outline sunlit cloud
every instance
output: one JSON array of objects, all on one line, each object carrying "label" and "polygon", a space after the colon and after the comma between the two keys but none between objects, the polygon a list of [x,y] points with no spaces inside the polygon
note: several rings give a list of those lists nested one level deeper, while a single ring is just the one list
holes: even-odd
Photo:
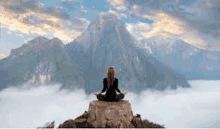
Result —
[{"label": "sunlit cloud", "polygon": [[137,24],[131,23],[126,23],[126,28],[135,38],[139,40],[144,38],[143,37],[141,34],[143,34],[147,32],[151,27],[151,25],[146,23],[140,22],[135,23]]},{"label": "sunlit cloud", "polygon": [[180,38],[186,42],[197,47],[202,48],[205,46],[205,40],[199,36],[199,35],[196,30],[190,29],[188,29],[187,25],[183,22],[177,18],[175,18],[168,14],[163,12],[154,12],[154,15],[144,15],[141,17],[146,18],[154,21],[153,22],[152,24],[148,23],[139,22],[135,24],[130,24],[127,26],[127,30],[131,32],[132,32],[132,34],[136,33],[137,36],[139,32],[139,37],[142,36],[147,38],[156,36],[164,38]]},{"label": "sunlit cloud", "polygon": [[[16,31],[20,31],[24,33],[35,33],[43,35],[49,32],[53,32],[55,36],[61,39],[61,40],[70,41],[77,37],[82,33],[78,31],[71,32],[70,34],[70,30],[66,29],[64,25],[63,27],[61,22],[60,24],[60,19],[56,17],[49,15],[45,13],[40,13],[29,10],[27,13],[21,14],[12,13],[8,12],[2,7],[0,7],[1,14],[0,15],[1,20],[0,23],[4,26],[6,26],[9,30]],[[30,17],[30,16],[34,16],[39,18],[40,22],[31,20],[27,21],[24,21],[24,19]],[[50,24],[46,23],[48,22],[52,23]],[[14,18],[17,17],[18,15],[18,18]]]},{"label": "sunlit cloud", "polygon": [[152,25],[152,29],[149,31],[143,34],[143,36],[148,37],[157,36],[161,36],[167,38],[179,37],[185,41],[186,42],[190,44],[200,48],[204,46],[205,46],[205,40],[198,35],[198,32],[196,35],[196,30],[190,29],[188,29],[184,22],[182,22],[178,19],[173,17],[166,13],[160,13],[156,12],[155,15],[155,17],[149,16],[144,16],[149,19],[154,20],[154,22]]},{"label": "sunlit cloud", "polygon": [[133,25],[131,24],[126,24],[126,29],[130,32],[132,29]]},{"label": "sunlit cloud", "polygon": [[123,5],[124,1],[125,0],[108,0],[109,2],[117,6],[119,5]]},{"label": "sunlit cloud", "polygon": [[122,11],[122,10],[126,10],[126,7],[124,5],[124,0],[108,0],[108,1],[111,5],[115,7],[115,9]]},{"label": "sunlit cloud", "polygon": [[[89,21],[84,18],[67,18],[66,13],[64,16],[64,13],[59,6],[52,8],[45,9],[43,4],[35,1],[34,8],[28,8],[29,6],[28,4],[22,5],[22,2],[16,1],[9,1],[5,3],[1,2],[0,7],[0,12],[1,12],[0,16],[1,20],[0,22],[1,26],[5,26],[10,31],[15,31],[25,33],[25,34],[30,33],[35,33],[41,35],[45,35],[52,32],[54,35],[65,42],[67,41],[71,41],[81,35],[81,33],[90,23],[90,21]],[[18,10],[14,10],[15,7],[12,5],[17,5],[15,6],[19,9]]]},{"label": "sunlit cloud", "polygon": [[[154,21],[152,24],[146,23],[151,26],[151,29],[147,31],[143,30],[141,35],[145,37],[151,37],[155,36],[165,38],[179,38],[192,45],[198,48],[205,49],[214,50],[220,51],[220,36],[219,32],[220,28],[220,22],[219,24],[220,16],[219,9],[220,5],[220,1],[218,0],[159,0],[155,1],[149,0],[140,1],[130,0],[126,0],[123,4],[128,10],[131,14],[137,17],[140,17]],[[132,32],[132,30],[129,31]]]},{"label": "sunlit cloud", "polygon": [[7,53],[5,52],[0,52],[0,59],[2,59],[8,57]]}]

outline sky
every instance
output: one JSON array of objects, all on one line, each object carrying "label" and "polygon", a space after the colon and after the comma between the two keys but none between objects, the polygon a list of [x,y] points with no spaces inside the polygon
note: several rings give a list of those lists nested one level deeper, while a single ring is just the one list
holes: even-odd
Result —
[{"label": "sky", "polygon": [[82,34],[88,26],[100,13],[107,12],[112,12],[116,14],[122,23],[123,22],[126,26],[128,31],[138,39],[147,38],[156,36],[168,39],[173,38],[179,38],[190,44],[202,49],[215,50],[220,51],[220,46],[219,42],[220,37],[219,33],[220,29],[220,0],[97,0],[93,1],[89,0],[55,0],[51,1],[45,0],[1,0],[0,3],[0,24],[1,28],[0,33],[0,59],[8,56],[11,50],[17,48],[38,36],[44,36],[50,39],[56,37],[62,40],[66,44],[72,41]]},{"label": "sky", "polygon": [[[94,0],[21,0],[1,0],[0,3],[0,59],[5,58],[9,55],[11,50],[17,48],[38,36],[43,36],[49,39],[56,37],[60,39],[66,44],[74,40],[82,34],[90,24],[100,13],[109,12],[116,14],[121,22],[125,24],[127,30],[138,40],[145,38],[156,37],[167,39],[179,39],[183,40],[187,43],[202,49],[215,50],[220,52],[220,1],[218,0]],[[159,124],[163,124],[167,127],[199,128],[206,127],[220,127],[219,123],[220,119],[219,103],[220,81],[190,81],[192,88],[188,89],[179,89],[175,91],[169,90],[165,92],[157,92],[145,91],[139,95],[130,92],[125,98],[132,104],[132,109],[134,114],[141,114],[142,119],[146,119]],[[82,89],[77,89],[72,93],[67,94],[66,91],[57,93],[58,85],[42,86],[31,90],[31,91],[14,88],[9,88],[0,92],[0,128],[19,127],[37,127],[42,126],[46,123],[55,120],[57,126],[61,123],[70,118],[74,119],[88,109],[89,101],[96,99],[91,93],[88,97]],[[137,101],[138,97],[142,99]]]},{"label": "sky", "polygon": [[[220,81],[211,81],[195,80],[189,82],[193,88],[184,89],[179,87],[177,90],[168,90],[164,92],[157,91],[153,92],[147,90],[138,95],[131,92],[126,95],[124,99],[130,101],[133,115],[140,114],[142,121],[146,119],[152,122],[163,125],[167,128],[220,128],[220,109],[220,95]],[[55,127],[57,127],[66,120],[74,119],[82,114],[89,109],[89,102],[96,99],[94,94],[87,95],[83,89],[76,89],[70,93],[64,89],[62,92],[57,92],[60,85],[54,85],[35,87],[28,91],[28,85],[24,84],[21,88],[10,87],[0,92],[0,128],[32,128],[41,127],[50,122],[55,121]]]}]

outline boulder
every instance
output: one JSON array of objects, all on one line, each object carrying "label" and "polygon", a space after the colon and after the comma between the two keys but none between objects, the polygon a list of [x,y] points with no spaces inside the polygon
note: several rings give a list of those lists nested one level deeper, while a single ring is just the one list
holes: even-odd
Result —
[{"label": "boulder", "polygon": [[75,119],[75,120],[85,118],[86,120],[89,116],[89,114],[86,110],[83,114],[83,115],[80,116]]},{"label": "boulder", "polygon": [[128,100],[112,101],[114,102],[108,101],[110,102],[95,100],[91,102],[90,101],[89,107],[89,111],[88,109],[89,116],[87,120],[89,126],[95,127],[95,128],[99,127],[103,128],[106,127],[113,128],[111,127],[119,128],[117,127],[124,128],[134,127],[133,126],[131,122],[133,118],[133,114],[132,112],[131,105]]},{"label": "boulder", "polygon": [[134,116],[131,122],[132,122],[133,125],[137,128],[142,128],[143,121],[141,119],[140,115],[138,113],[137,116]]},{"label": "boulder", "polygon": [[87,119],[85,118],[82,118],[74,120],[74,122],[78,129],[79,126],[80,127],[86,127],[87,121]]},{"label": "boulder", "polygon": [[76,124],[75,124],[74,120],[71,119],[66,121],[57,128],[77,128]]},{"label": "boulder", "polygon": [[52,121],[49,125],[48,124],[46,128],[54,128],[55,122],[54,120],[53,123]]},{"label": "boulder", "polygon": [[87,120],[87,119],[89,115],[87,111],[85,111],[82,115],[77,117],[77,118],[73,120],[71,119],[66,121],[62,124],[59,124],[61,125],[57,128],[77,128],[84,127],[88,127]]},{"label": "boulder", "polygon": [[150,122],[147,120],[141,120],[141,116],[142,115],[138,114],[137,115],[133,117],[132,122],[132,123],[134,126],[134,128],[164,128],[164,125],[154,124],[156,123]]}]

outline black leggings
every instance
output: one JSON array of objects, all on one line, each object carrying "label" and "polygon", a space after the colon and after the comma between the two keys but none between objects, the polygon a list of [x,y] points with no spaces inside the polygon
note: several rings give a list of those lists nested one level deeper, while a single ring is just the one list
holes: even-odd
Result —
[{"label": "black leggings", "polygon": [[119,101],[124,98],[124,94],[118,94],[118,96],[117,94],[115,98],[113,97],[106,97],[106,95],[97,95],[97,99],[101,101]]}]

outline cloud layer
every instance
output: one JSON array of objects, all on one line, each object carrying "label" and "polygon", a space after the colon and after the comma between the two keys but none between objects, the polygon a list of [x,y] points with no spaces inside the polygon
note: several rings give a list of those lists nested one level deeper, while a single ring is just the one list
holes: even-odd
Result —
[{"label": "cloud layer", "polygon": [[220,37],[219,33],[220,29],[220,1],[216,0],[153,0],[155,1],[149,0],[124,0],[123,5],[127,10],[131,15],[133,15],[144,18],[144,19],[153,20],[153,23],[143,23],[152,28],[149,30],[143,30],[146,28],[142,28],[143,31],[140,32],[140,35],[147,37],[154,36],[161,36],[166,38],[170,38],[177,37],[182,39],[188,43],[200,48],[205,49],[216,50],[220,50],[220,43],[219,41]]},{"label": "cloud layer", "polygon": [[83,30],[88,26],[89,22],[88,20],[81,18],[71,18],[69,14],[68,14],[59,6],[45,8],[43,4],[38,2],[37,0],[32,1],[28,0],[24,1],[16,0],[15,1],[9,0],[4,0],[0,2],[0,12],[1,12],[0,16],[1,20],[0,23],[2,26],[6,26],[10,31],[16,31],[26,33],[34,33],[42,35],[52,32],[54,35],[64,41],[71,41],[80,35]]},{"label": "cloud layer", "polygon": [[[169,90],[165,92],[160,92],[144,91],[139,95],[130,92],[125,98],[131,103],[134,116],[135,114],[141,114],[142,119],[147,119],[153,122],[163,125],[167,128],[198,128],[207,127],[209,128],[220,127],[219,121],[220,111],[219,112],[220,104],[219,102],[220,98],[220,89],[219,87],[220,81],[189,81],[193,88],[185,89],[180,88],[176,90]],[[22,89],[13,88],[9,88],[1,92],[0,93],[0,114],[1,128],[10,128],[14,127],[18,128],[31,127],[36,127],[43,126],[45,123],[54,121],[57,128],[64,120],[73,119],[82,114],[86,110],[88,110],[89,102],[96,99],[94,95],[86,95],[83,89],[77,89],[71,93],[67,91],[57,92],[59,85],[54,85],[52,86],[43,86],[29,90],[31,91],[26,90],[24,85]]]}]

